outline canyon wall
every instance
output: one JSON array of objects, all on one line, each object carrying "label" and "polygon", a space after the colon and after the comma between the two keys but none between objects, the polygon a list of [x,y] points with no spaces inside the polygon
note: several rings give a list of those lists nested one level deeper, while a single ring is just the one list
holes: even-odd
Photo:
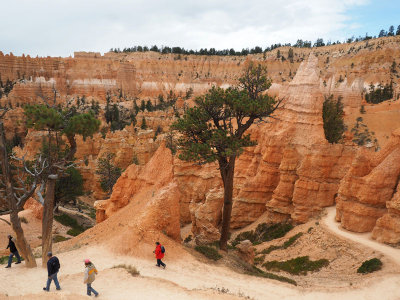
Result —
[{"label": "canyon wall", "polygon": [[[350,163],[355,154],[355,147],[346,145],[330,145],[324,137],[322,117],[323,94],[320,89],[320,79],[318,75],[318,58],[312,54],[307,61],[301,64],[295,77],[286,90],[282,91],[280,95],[284,100],[273,118],[267,122],[256,125],[251,129],[252,138],[258,141],[258,145],[249,149],[238,159],[235,175],[234,201],[231,228],[240,228],[253,222],[264,213],[268,214],[272,222],[290,219],[296,222],[304,222],[321,211],[323,207],[333,205],[340,181],[350,167]],[[164,184],[175,183],[179,191],[181,223],[191,222],[192,230],[197,242],[204,243],[219,239],[219,227],[223,202],[223,191],[220,176],[216,165],[196,166],[173,157],[171,162],[173,166],[172,173]],[[155,165],[163,166],[164,161],[170,161],[172,156],[169,150],[161,147],[149,163],[140,170],[135,167],[118,181],[110,199],[98,206],[99,222],[114,213],[115,209],[127,205],[134,194],[139,193],[149,185],[142,174],[150,174]],[[149,184],[156,190],[160,188],[159,182]],[[125,191],[123,196],[119,194],[121,190]]]},{"label": "canyon wall", "polygon": [[[266,65],[274,83],[269,91],[285,100],[273,119],[253,126],[250,130],[252,138],[258,142],[257,146],[246,149],[238,160],[235,175],[234,200],[232,215],[232,228],[240,228],[251,223],[264,213],[274,222],[290,219],[301,223],[316,215],[325,207],[337,204],[337,219],[348,229],[361,232],[372,231],[375,238],[384,242],[396,243],[400,241],[398,226],[400,218],[398,177],[399,133],[395,131],[392,138],[382,150],[376,153],[366,148],[359,149],[348,140],[341,144],[331,145],[325,140],[322,123],[322,105],[325,95],[342,96],[346,114],[364,104],[363,96],[370,83],[393,81],[396,100],[399,90],[399,76],[390,70],[395,58],[400,57],[400,37],[390,37],[376,40],[310,49],[294,49],[294,60],[288,59],[288,48],[281,48],[280,52],[286,59],[278,58],[276,51],[245,57],[229,57],[162,54],[150,52],[142,53],[75,53],[74,58],[32,58],[28,56],[18,57],[0,52],[0,77],[3,83],[7,80],[16,82],[11,92],[0,99],[0,105],[14,108],[7,114],[6,123],[8,138],[15,134],[24,135],[25,148],[16,150],[19,155],[33,155],[40,146],[43,133],[26,130],[24,126],[22,104],[43,102],[43,98],[54,99],[59,103],[82,96],[99,102],[102,127],[107,126],[103,116],[106,94],[110,93],[113,102],[132,110],[133,101],[150,100],[155,103],[159,94],[166,96],[172,90],[178,97],[177,107],[182,109],[186,105],[191,105],[193,96],[185,97],[190,87],[197,96],[214,85],[225,87],[234,84],[246,60],[251,59]],[[212,241],[219,238],[223,192],[221,179],[216,165],[197,166],[180,160],[163,145],[169,125],[173,122],[175,111],[171,108],[165,111],[141,112],[137,115],[138,124],[145,116],[149,129],[129,126],[119,131],[97,134],[92,139],[78,140],[77,158],[86,162],[81,168],[87,190],[92,191],[96,200],[109,197],[101,191],[95,171],[98,158],[108,151],[116,154],[115,163],[126,170],[117,183],[110,199],[96,204],[98,222],[106,219],[139,195],[154,195],[158,202],[179,203],[178,208],[181,224],[192,223],[192,231],[199,243]],[[157,137],[155,132],[159,126],[163,132]],[[176,238],[176,219],[172,235]],[[165,176],[158,177],[161,166]]]}]

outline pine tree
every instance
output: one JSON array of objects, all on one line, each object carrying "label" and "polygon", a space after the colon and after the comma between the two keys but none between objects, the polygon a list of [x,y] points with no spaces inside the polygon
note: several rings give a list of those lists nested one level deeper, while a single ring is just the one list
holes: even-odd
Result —
[{"label": "pine tree", "polygon": [[226,251],[229,234],[232,205],[232,199],[234,172],[236,159],[246,147],[255,145],[256,141],[250,139],[250,135],[244,132],[256,121],[270,116],[278,106],[280,102],[264,93],[271,85],[271,80],[267,78],[267,70],[262,66],[250,62],[239,79],[239,85],[225,89],[213,87],[204,95],[195,99],[196,106],[185,111],[184,115],[173,124],[172,128],[178,131],[182,135],[178,142],[181,151],[179,158],[183,160],[197,162],[202,164],[217,161],[224,188],[224,201],[220,244],[220,249]]},{"label": "pine tree", "polygon": [[394,36],[394,27],[392,24],[389,28],[388,35],[389,36]]},{"label": "pine tree", "polygon": [[96,172],[100,177],[100,184],[102,189],[110,195],[112,191],[113,187],[120,176],[122,172],[122,169],[114,165],[113,161],[116,154],[107,152],[98,160]]},{"label": "pine tree", "polygon": [[331,143],[338,143],[342,139],[345,128],[343,117],[344,115],[343,108],[343,104],[340,97],[336,100],[333,99],[333,95],[328,96],[330,97],[325,97],[325,100],[323,104],[323,126],[326,139]]}]

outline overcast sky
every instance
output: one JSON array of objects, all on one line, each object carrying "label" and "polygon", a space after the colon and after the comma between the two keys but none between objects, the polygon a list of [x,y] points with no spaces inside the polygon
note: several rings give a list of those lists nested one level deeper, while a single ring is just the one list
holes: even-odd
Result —
[{"label": "overcast sky", "polygon": [[237,50],[258,45],[264,48],[273,43],[295,43],[298,38],[315,41],[319,37],[329,40],[342,40],[353,35],[363,35],[367,32],[376,36],[381,28],[387,29],[391,25],[397,27],[400,23],[400,0],[283,0],[204,0],[200,1],[182,0],[114,0],[110,1],[102,0],[0,0],[0,51],[17,55],[24,53],[33,56],[69,56],[75,51],[93,51],[106,52],[111,48],[118,47],[122,48],[137,45],[179,46],[189,49],[196,49],[213,47],[218,49],[233,48]]}]

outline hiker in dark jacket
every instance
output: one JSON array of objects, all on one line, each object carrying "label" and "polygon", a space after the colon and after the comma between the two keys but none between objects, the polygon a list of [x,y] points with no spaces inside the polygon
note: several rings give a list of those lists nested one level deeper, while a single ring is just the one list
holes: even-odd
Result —
[{"label": "hiker in dark jacket", "polygon": [[13,239],[11,235],[8,235],[9,242],[7,247],[6,249],[10,248],[10,253],[8,261],[8,265],[4,268],[10,268],[12,263],[13,256],[15,255],[17,259],[16,265],[17,264],[21,263],[21,259],[18,251],[15,245],[15,239]]},{"label": "hiker in dark jacket", "polygon": [[164,257],[164,252],[161,250],[163,249],[162,245],[158,242],[156,242],[156,248],[154,252],[157,260],[157,262],[156,266],[160,267],[161,264],[165,270],[166,265],[167,264],[163,263],[161,259]]},{"label": "hiker in dark jacket", "polygon": [[61,290],[57,277],[57,274],[60,268],[60,264],[58,259],[57,257],[52,255],[52,252],[48,252],[47,257],[48,255],[49,259],[47,263],[48,278],[46,286],[42,290],[49,291],[51,282],[53,279],[57,290]]}]

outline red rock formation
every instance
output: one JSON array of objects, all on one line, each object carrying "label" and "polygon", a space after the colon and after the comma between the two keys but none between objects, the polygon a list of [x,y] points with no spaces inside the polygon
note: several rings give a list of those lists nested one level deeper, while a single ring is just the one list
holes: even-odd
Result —
[{"label": "red rock formation", "polygon": [[352,166],[341,182],[337,199],[337,214],[336,219],[341,222],[343,227],[352,231],[361,232],[368,232],[373,230],[373,235],[377,240],[393,243],[400,240],[400,232],[396,226],[399,221],[398,208],[398,193],[395,194],[398,185],[400,173],[400,128],[392,133],[392,139],[383,149],[376,153],[364,148],[359,150],[356,157],[352,163]]},{"label": "red rock formation", "polygon": [[[251,130],[252,138],[258,140],[258,145],[247,150],[238,160],[235,177],[234,201],[231,228],[239,228],[251,223],[267,210],[273,222],[290,218],[298,222],[305,222],[324,207],[332,205],[341,179],[348,168],[354,152],[351,147],[342,145],[329,145],[325,139],[322,126],[322,107],[323,97],[320,91],[317,64],[318,60],[313,54],[299,69],[295,78],[283,94],[285,99],[284,104],[276,113],[276,119],[272,119],[270,123],[259,124]],[[216,163],[198,167],[167,155],[165,148],[161,147],[145,167],[130,166],[115,186],[113,193],[107,205],[97,211],[105,210],[106,217],[129,203],[134,196],[151,187],[156,190],[172,180],[178,188],[180,197],[180,220],[182,224],[191,221],[193,233],[200,244],[219,239],[219,228],[223,203],[223,193],[222,184]],[[169,172],[164,181],[159,175],[157,180],[152,179],[156,172]],[[173,169],[166,168],[169,163],[173,164]]]}]

